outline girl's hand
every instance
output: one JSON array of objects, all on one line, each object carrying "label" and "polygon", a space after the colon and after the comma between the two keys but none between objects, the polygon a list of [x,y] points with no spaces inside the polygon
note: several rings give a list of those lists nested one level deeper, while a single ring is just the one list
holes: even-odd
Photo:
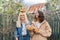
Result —
[{"label": "girl's hand", "polygon": [[39,29],[37,28],[35,28],[34,31],[35,33],[39,33]]},{"label": "girl's hand", "polygon": [[34,28],[30,25],[28,25],[27,28],[27,30],[32,31],[33,29]]}]

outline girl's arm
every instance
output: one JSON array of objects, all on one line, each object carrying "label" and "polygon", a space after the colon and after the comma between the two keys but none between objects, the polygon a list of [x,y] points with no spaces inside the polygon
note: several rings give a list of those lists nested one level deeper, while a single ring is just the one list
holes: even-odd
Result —
[{"label": "girl's arm", "polygon": [[45,28],[43,28],[39,29],[39,33],[43,36],[46,37],[50,37],[52,33],[52,31],[50,25],[47,23],[46,22]]}]

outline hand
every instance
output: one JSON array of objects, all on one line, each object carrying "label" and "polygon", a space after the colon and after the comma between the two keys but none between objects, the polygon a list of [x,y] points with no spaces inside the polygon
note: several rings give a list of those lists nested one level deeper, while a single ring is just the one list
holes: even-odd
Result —
[{"label": "hand", "polygon": [[30,24],[28,27],[27,25],[27,30],[32,31],[33,29],[33,28]]},{"label": "hand", "polygon": [[17,40],[18,40],[17,36],[16,39]]},{"label": "hand", "polygon": [[35,33],[39,33],[39,29],[37,28],[35,28],[34,31]]}]

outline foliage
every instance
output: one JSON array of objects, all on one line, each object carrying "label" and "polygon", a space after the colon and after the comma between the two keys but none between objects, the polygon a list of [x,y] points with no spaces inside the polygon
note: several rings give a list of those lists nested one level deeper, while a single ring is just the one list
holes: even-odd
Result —
[{"label": "foliage", "polygon": [[2,0],[0,0],[0,14],[2,11]]},{"label": "foliage", "polygon": [[3,9],[3,13],[10,14],[18,13],[20,9],[22,6],[20,3],[16,3],[12,0],[6,1],[7,0],[3,1],[2,2],[3,7],[2,5],[3,8],[2,11]]},{"label": "foliage", "polygon": [[49,10],[60,10],[60,0],[50,0],[47,4]]}]

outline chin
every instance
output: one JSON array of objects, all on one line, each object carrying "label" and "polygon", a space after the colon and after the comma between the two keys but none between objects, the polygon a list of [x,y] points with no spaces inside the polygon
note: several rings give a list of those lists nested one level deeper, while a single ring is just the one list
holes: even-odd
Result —
[{"label": "chin", "polygon": [[25,18],[22,18],[22,20],[25,20]]}]

